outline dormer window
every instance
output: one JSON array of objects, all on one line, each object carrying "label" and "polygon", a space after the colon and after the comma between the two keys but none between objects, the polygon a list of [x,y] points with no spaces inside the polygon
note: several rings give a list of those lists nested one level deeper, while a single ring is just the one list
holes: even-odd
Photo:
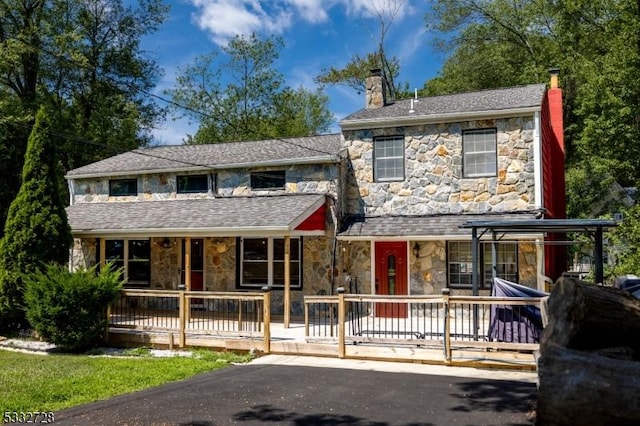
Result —
[{"label": "dormer window", "polygon": [[496,176],[497,172],[497,157],[496,142],[497,138],[495,129],[480,129],[476,130],[470,130],[464,131],[462,136],[463,142],[463,173],[464,177],[475,177]]},{"label": "dormer window", "polygon": [[137,185],[137,179],[133,178],[131,179],[113,179],[109,180],[109,196],[135,196],[138,194]]},{"label": "dormer window", "polygon": [[206,174],[202,174],[198,175],[181,175],[177,176],[177,192],[182,194],[183,193],[207,193],[209,189],[209,176]]},{"label": "dormer window", "polygon": [[383,137],[378,137],[374,139],[374,178],[376,182],[399,181],[404,180],[404,159],[405,155],[404,142],[404,136],[385,136]]},{"label": "dormer window", "polygon": [[271,171],[261,171],[251,172],[250,176],[251,186],[253,190],[285,189],[285,170],[273,170]]}]

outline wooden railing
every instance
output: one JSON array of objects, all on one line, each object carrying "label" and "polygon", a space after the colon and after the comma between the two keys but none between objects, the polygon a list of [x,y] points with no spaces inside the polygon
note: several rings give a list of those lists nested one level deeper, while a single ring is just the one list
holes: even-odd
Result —
[{"label": "wooden railing", "polygon": [[184,347],[187,334],[204,334],[240,338],[263,338],[263,351],[268,353],[270,349],[270,292],[225,292],[146,290],[123,290],[118,300],[108,310],[108,328],[125,328],[150,331],[174,333],[178,335],[178,346]]},{"label": "wooden railing", "polygon": [[305,333],[307,341],[337,343],[339,356],[344,356],[346,344],[363,344],[393,346],[412,346],[442,348],[446,360],[451,361],[452,351],[470,348],[521,351],[533,351],[538,349],[541,325],[535,311],[540,308],[541,298],[488,297],[478,296],[452,296],[445,290],[442,295],[416,296],[394,296],[339,294],[332,296],[305,296]]},{"label": "wooden railing", "polygon": [[[321,296],[304,296],[304,335],[302,328],[290,328],[283,324],[276,324],[274,330],[271,320],[271,293],[267,290],[263,292],[227,292],[124,290],[118,300],[110,308],[107,335],[129,335],[133,329],[136,335],[155,336],[160,335],[164,341],[154,341],[160,344],[167,342],[172,348],[175,335],[179,347],[190,345],[217,346],[242,350],[255,348],[270,354],[273,345],[275,352],[312,354],[345,356],[375,357],[385,351],[401,351],[415,354],[418,347],[446,362],[451,362],[453,351],[458,355],[471,351],[509,351],[513,353],[532,352],[537,349],[541,327],[539,316],[540,298],[523,298],[468,296],[452,296],[445,290],[442,295],[396,296],[344,294]],[[310,343],[306,348],[299,343]]]}]

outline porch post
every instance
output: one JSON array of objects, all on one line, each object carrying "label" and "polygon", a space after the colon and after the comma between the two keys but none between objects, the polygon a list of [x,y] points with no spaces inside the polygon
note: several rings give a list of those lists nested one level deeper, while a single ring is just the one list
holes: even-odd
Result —
[{"label": "porch post", "polygon": [[339,358],[346,358],[345,335],[346,328],[345,325],[346,314],[345,297],[345,291],[344,287],[340,287],[337,289],[338,297],[338,354]]},{"label": "porch post", "polygon": [[290,237],[285,235],[284,240],[284,306],[284,327],[289,329],[290,323],[291,292],[290,273]]},{"label": "porch post", "polygon": [[[477,228],[473,227],[472,230],[472,245],[471,249],[472,253],[472,292],[473,296],[479,296],[480,274],[481,270],[480,259],[479,242],[477,234]],[[473,313],[473,330],[474,340],[478,341],[478,306],[474,304]]]},{"label": "porch post", "polygon": [[[191,238],[186,236],[184,245],[185,249],[184,257],[185,269],[185,285],[186,291],[191,291]],[[190,321],[191,307],[191,299],[184,297],[185,305],[185,311],[184,316],[186,322]]]},{"label": "porch post", "polygon": [[271,337],[270,330],[271,317],[270,319],[271,309],[271,290],[269,286],[264,286],[262,290],[264,294],[263,299],[263,321],[264,323],[263,350],[265,354],[270,354],[270,341]]},{"label": "porch post", "polygon": [[101,269],[105,267],[106,263],[106,252],[105,254],[106,248],[106,241],[104,238],[100,238],[99,242],[100,248],[100,259],[96,259],[99,263]]},{"label": "porch post", "polygon": [[445,362],[451,362],[451,329],[450,306],[450,288],[443,288],[442,291],[443,304],[444,314],[444,334],[443,338],[444,342],[444,350]]},{"label": "porch post", "polygon": [[595,239],[595,284],[602,284],[604,280],[603,243],[603,228],[599,225],[596,230]]},{"label": "porch post", "polygon": [[479,283],[478,276],[480,272],[479,251],[479,243],[477,234],[477,230],[474,226],[472,229],[472,244],[471,248],[472,264],[472,292],[473,296],[479,296]]},{"label": "porch post", "polygon": [[184,255],[185,269],[185,285],[186,291],[191,291],[191,237],[187,237],[185,240],[185,251]]}]

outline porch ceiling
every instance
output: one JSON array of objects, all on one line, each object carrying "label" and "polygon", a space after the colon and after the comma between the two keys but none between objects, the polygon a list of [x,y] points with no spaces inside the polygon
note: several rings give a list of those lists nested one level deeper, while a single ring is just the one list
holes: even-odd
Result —
[{"label": "porch ceiling", "polygon": [[[389,239],[422,240],[467,239],[471,239],[471,230],[460,227],[465,223],[475,221],[489,221],[498,220],[502,222],[514,220],[535,220],[536,214],[529,212],[517,213],[471,215],[467,214],[453,215],[409,216],[387,216],[354,218],[344,230],[339,234],[338,239],[345,240],[366,240]],[[535,238],[535,235],[528,234],[525,238]],[[521,235],[512,235],[513,238],[517,238]]]},{"label": "porch ceiling", "polygon": [[326,202],[325,196],[317,194],[294,194],[277,196],[233,197],[218,198],[153,201],[90,203],[79,203],[66,208],[73,236],[155,236],[170,237],[193,236],[262,236],[324,234],[324,231],[295,231],[295,227],[312,214]]}]

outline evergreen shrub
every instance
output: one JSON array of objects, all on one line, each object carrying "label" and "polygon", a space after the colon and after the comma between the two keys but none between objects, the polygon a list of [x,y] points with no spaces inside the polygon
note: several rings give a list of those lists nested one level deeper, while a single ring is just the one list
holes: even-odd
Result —
[{"label": "evergreen shrub", "polygon": [[62,265],[51,264],[43,271],[38,271],[25,276],[26,288],[25,295],[26,315],[31,325],[43,339],[59,346],[66,351],[77,352],[98,346],[103,340],[106,323],[106,312],[109,304],[116,300],[122,288],[122,271],[107,267],[101,268],[100,272],[96,272],[96,267],[72,272]]}]

